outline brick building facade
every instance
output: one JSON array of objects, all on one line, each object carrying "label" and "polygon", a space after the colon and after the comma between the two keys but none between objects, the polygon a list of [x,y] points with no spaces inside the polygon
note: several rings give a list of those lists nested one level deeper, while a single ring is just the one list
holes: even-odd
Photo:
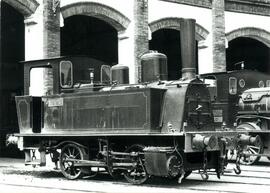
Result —
[{"label": "brick building facade", "polygon": [[[140,56],[151,48],[161,51],[163,43],[158,43],[158,38],[162,37],[164,41],[172,34],[171,30],[181,32],[180,22],[181,18],[192,18],[196,19],[196,36],[198,52],[198,73],[226,71],[228,64],[232,65],[238,62],[235,58],[236,56],[231,57],[225,54],[232,41],[239,38],[249,38],[263,44],[267,54],[270,44],[270,0],[248,0],[244,1],[236,0],[112,0],[89,0],[85,1],[77,0],[1,0],[1,4],[7,4],[23,15],[24,19],[25,52],[23,59],[27,60],[51,57],[73,53],[78,54],[88,54],[103,59],[107,55],[102,56],[101,52],[105,52],[110,52],[110,48],[115,53],[107,63],[113,64],[117,63],[129,66],[131,83],[139,81],[140,61]],[[83,25],[74,27],[80,32],[84,31],[95,38],[103,38],[98,36],[98,29],[94,32],[85,28],[93,28],[101,22],[104,22],[112,28],[110,33],[114,32],[116,40],[109,40],[110,43],[115,45],[111,46],[101,41],[101,43],[94,43],[109,49],[104,51],[99,46],[94,48],[101,51],[97,54],[81,42],[76,42],[76,38],[72,39],[72,43],[77,44],[77,48],[70,46],[69,51],[63,51],[67,45],[64,36],[68,37],[73,36],[77,32],[67,32],[66,25],[76,25],[82,19],[93,24],[88,26]],[[178,50],[174,53],[168,50],[176,48],[176,44],[173,48],[167,45],[167,51],[176,59],[171,59],[172,63],[176,63]],[[92,43],[95,41],[86,38],[84,34],[77,39],[84,38],[84,43]],[[88,51],[77,52],[72,52],[73,48],[79,50],[80,45]],[[243,42],[236,43],[236,49],[240,49]],[[269,57],[265,55],[264,63],[269,63]],[[162,35],[154,35],[163,30]],[[108,27],[99,27],[103,31]],[[93,18],[98,20],[89,20],[86,18]],[[172,67],[171,70],[180,70]]]}]

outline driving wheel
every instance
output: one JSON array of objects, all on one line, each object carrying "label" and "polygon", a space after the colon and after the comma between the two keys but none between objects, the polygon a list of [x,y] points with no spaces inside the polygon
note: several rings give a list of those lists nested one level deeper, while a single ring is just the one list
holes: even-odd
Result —
[{"label": "driving wheel", "polygon": [[74,166],[74,161],[72,160],[83,160],[85,156],[85,152],[83,148],[79,147],[78,145],[72,144],[67,144],[61,149],[60,160],[60,169],[64,176],[68,179],[73,180],[78,178],[81,177],[82,173],[82,168]]},{"label": "driving wheel", "polygon": [[[146,172],[144,164],[145,160],[145,159],[142,153],[140,155],[131,158],[135,165],[134,167],[128,169],[124,174],[125,179],[129,182],[133,184],[141,184],[145,182],[148,178],[148,176]],[[131,152],[138,153],[143,152],[143,149],[144,147],[145,146],[136,144],[131,146],[126,150],[126,152],[131,153]]]},{"label": "driving wheel", "polygon": [[[264,149],[263,150],[264,146],[263,148],[263,142],[261,141],[262,142],[255,146],[253,145],[247,145],[243,151],[244,155],[240,158],[240,163],[244,165],[251,165],[259,161],[260,158],[261,157],[256,154],[262,154]],[[252,155],[245,155],[245,153],[248,154],[254,154]]]}]

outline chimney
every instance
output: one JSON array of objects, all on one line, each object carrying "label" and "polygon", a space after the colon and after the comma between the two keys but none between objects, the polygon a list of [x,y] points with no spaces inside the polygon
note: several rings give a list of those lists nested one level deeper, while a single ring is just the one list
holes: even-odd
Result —
[{"label": "chimney", "polygon": [[181,46],[182,66],[182,78],[192,79],[195,78],[196,74],[196,52],[195,29],[195,25],[196,21],[193,19],[181,19],[180,22],[180,32]]}]

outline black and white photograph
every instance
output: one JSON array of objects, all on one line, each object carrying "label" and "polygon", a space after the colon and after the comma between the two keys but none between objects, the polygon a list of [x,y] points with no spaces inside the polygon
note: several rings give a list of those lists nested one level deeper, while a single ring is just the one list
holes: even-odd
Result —
[{"label": "black and white photograph", "polygon": [[0,0],[0,193],[186,193],[270,193],[270,0]]}]

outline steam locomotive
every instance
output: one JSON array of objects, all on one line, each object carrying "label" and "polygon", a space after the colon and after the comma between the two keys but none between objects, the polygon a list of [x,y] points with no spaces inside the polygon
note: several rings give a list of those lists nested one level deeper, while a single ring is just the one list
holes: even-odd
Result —
[{"label": "steam locomotive", "polygon": [[237,118],[237,122],[238,128],[247,130],[252,135],[256,135],[261,137],[261,143],[254,147],[250,148],[245,152],[245,156],[243,158],[246,164],[252,164],[259,160],[261,156],[266,156],[269,160],[270,154],[270,138],[269,133],[270,135],[269,116],[269,98],[270,90],[269,86],[264,88],[254,88],[246,90],[241,96],[239,103],[239,109]]},{"label": "steam locomotive", "polygon": [[[123,175],[129,183],[140,184],[146,181],[150,176],[157,176],[182,179],[186,177],[194,170],[199,170],[203,179],[208,180],[207,170],[215,168],[218,178],[222,174],[227,163],[227,149],[241,149],[246,145],[259,143],[258,137],[253,137],[239,131],[224,129],[215,127],[210,94],[208,88],[200,79],[195,77],[195,20],[185,19],[181,21],[181,43],[184,49],[182,54],[184,67],[182,80],[167,81],[167,71],[166,56],[159,53],[148,53],[141,57],[141,84],[128,84],[128,67],[117,65],[111,68],[87,57],[63,57],[34,61],[28,61],[24,63],[25,83],[25,96],[16,96],[16,102],[20,132],[16,135],[18,139],[18,147],[25,152],[25,164],[30,165],[37,165],[44,166],[46,162],[46,154],[51,154],[52,161],[59,162],[61,171],[66,178],[75,179],[85,174],[94,176],[101,168],[105,168],[112,177]],[[32,87],[31,71],[41,68],[46,76],[46,88],[43,96],[37,96],[29,95],[29,87]],[[239,163],[237,162],[235,172],[240,173]],[[40,155],[40,159],[36,159],[37,150]]]},{"label": "steam locomotive", "polygon": [[[251,136],[258,136],[261,138],[260,142],[256,146],[252,145],[246,146],[246,147],[240,160],[240,164],[249,165],[256,163],[260,158],[260,156],[270,156],[269,147],[270,143],[269,132],[267,121],[269,116],[269,112],[266,108],[267,104],[267,93],[269,93],[270,81],[270,75],[253,70],[241,69],[239,70],[224,72],[203,74],[199,76],[207,84],[211,97],[215,127],[226,127],[239,129],[248,131]],[[242,63],[242,68],[244,67],[244,63]]]}]

